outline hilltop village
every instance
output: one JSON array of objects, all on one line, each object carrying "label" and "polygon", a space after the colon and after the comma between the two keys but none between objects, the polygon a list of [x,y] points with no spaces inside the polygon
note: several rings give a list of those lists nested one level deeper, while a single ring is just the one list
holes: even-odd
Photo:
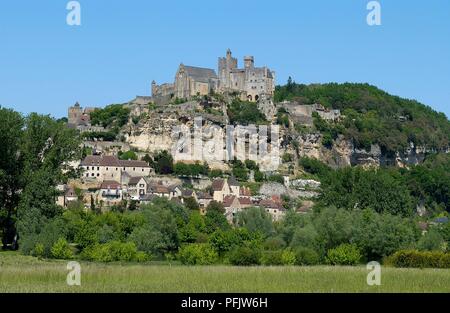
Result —
[{"label": "hilltop village", "polygon": [[[118,111],[109,115],[109,120],[101,120],[100,114],[107,114],[106,110],[82,106],[78,103],[68,109],[68,127],[78,129],[83,135],[83,157],[75,166],[80,172],[80,178],[60,186],[61,196],[57,199],[59,204],[67,207],[71,202],[79,200],[84,202],[86,208],[96,208],[104,211],[112,208],[136,206],[150,202],[157,196],[184,203],[198,207],[203,215],[212,200],[223,204],[227,218],[231,224],[237,213],[249,207],[262,207],[276,220],[280,220],[292,205],[300,212],[305,212],[311,208],[320,188],[319,181],[303,178],[281,164],[281,170],[265,171],[263,163],[251,160],[244,154],[235,162],[217,161],[207,162],[182,162],[170,153],[178,143],[171,130],[180,123],[192,127],[194,117],[202,116],[204,133],[208,134],[208,128],[233,124],[227,108],[235,102],[254,107],[269,124],[276,125],[277,107],[283,109],[305,125],[312,125],[314,112],[331,121],[340,118],[340,111],[327,110],[320,105],[299,105],[295,103],[285,102],[275,105],[273,101],[275,86],[275,72],[267,67],[257,67],[253,56],[244,57],[243,68],[239,68],[238,61],[228,48],[225,57],[218,57],[218,70],[180,64],[175,74],[174,82],[158,85],[154,80],[151,84],[151,96],[139,96],[125,104],[110,106]],[[166,174],[156,168],[157,159],[166,156],[171,168]],[[288,150],[278,157],[287,161],[292,157]],[[126,119],[118,122],[121,109]],[[200,170],[189,173],[196,165]],[[183,163],[187,169],[183,173]],[[299,202],[299,198],[309,200]]]},{"label": "hilltop village", "polygon": [[[78,102],[69,108],[67,126],[79,130],[84,140],[82,147],[83,157],[73,166],[79,170],[80,177],[60,186],[59,204],[67,207],[70,202],[82,200],[86,207],[104,211],[113,208],[124,209],[151,202],[155,197],[164,197],[199,209],[203,215],[211,201],[222,202],[228,221],[232,222],[237,213],[249,207],[262,207],[276,220],[280,220],[289,208],[301,213],[309,211],[320,192],[320,182],[298,168],[299,158],[306,157],[319,159],[336,168],[349,165],[378,166],[384,161],[379,146],[373,145],[368,149],[359,149],[340,136],[336,137],[332,146],[328,146],[326,135],[314,129],[314,121],[337,122],[344,118],[339,110],[327,109],[319,103],[303,104],[293,101],[274,103],[275,81],[275,72],[266,66],[257,67],[253,56],[244,57],[243,68],[238,67],[238,61],[228,48],[225,57],[219,57],[217,70],[180,64],[171,83],[151,83],[151,96],[137,96],[127,103],[111,105],[102,109],[81,106]],[[179,158],[177,152],[192,147],[192,142],[180,139],[180,134],[172,131],[181,125],[189,129],[194,129],[194,119],[202,117],[203,157],[216,153],[215,149],[222,147],[227,125],[263,125],[272,129],[275,125],[280,126],[279,138],[266,141],[269,150],[279,162],[276,168],[269,167],[265,159],[250,160],[249,155],[250,137],[244,137],[244,152],[235,154],[235,160],[209,160],[199,159],[187,161]],[[407,163],[420,162],[424,154],[419,147],[412,147],[403,155],[397,155],[393,162],[400,166]],[[221,137],[212,132],[215,128],[223,131]],[[237,145],[238,137],[231,140]]]},{"label": "hilltop village", "polygon": [[393,96],[371,85],[353,83],[297,84],[290,77],[284,85],[276,84],[274,71],[267,66],[260,66],[253,56],[244,57],[242,66],[229,49],[223,57],[218,57],[217,70],[180,64],[175,71],[174,82],[163,83],[149,82],[149,95],[135,96],[129,101],[96,108],[85,104],[76,103],[68,108],[68,116],[60,119],[32,113],[25,117],[14,110],[0,108],[3,145],[3,163],[0,173],[3,188],[0,233],[5,246],[39,257],[107,262],[141,262],[162,261],[193,265],[226,264],[239,265],[355,265],[368,260],[385,260],[392,257],[404,266],[404,255],[411,255],[410,264],[417,267],[416,258],[429,258],[423,266],[448,267],[450,191],[450,124],[445,116],[415,101]]}]

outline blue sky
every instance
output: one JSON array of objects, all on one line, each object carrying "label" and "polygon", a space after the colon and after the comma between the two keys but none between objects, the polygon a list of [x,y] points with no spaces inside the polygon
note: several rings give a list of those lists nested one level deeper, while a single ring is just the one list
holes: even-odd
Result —
[{"label": "blue sky", "polygon": [[290,75],[299,83],[352,82],[369,82],[395,95],[418,100],[450,116],[450,0],[381,0],[382,26],[369,27],[366,22],[368,0],[279,0],[275,1],[253,0],[204,1],[100,0],[80,0],[82,26],[67,26],[66,21],[66,0],[5,1],[0,0],[0,105],[26,113],[34,111],[51,114],[57,117],[66,116],[67,107],[78,101],[84,106],[100,106],[128,101],[138,95],[150,95],[150,82],[154,79],[159,83],[172,81],[179,62],[189,65],[217,68],[217,56],[223,56],[227,48],[231,48],[241,65],[243,55],[254,54],[256,65],[267,65],[277,72],[277,82],[284,84]]}]

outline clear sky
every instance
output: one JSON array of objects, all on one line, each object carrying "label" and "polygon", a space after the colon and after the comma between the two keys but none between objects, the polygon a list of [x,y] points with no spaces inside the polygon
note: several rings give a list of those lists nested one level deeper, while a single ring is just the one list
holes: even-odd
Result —
[{"label": "clear sky", "polygon": [[381,0],[382,26],[368,26],[366,22],[368,0],[279,0],[275,1],[255,0],[189,0],[156,1],[150,0],[81,0],[81,26],[67,26],[66,21],[68,0],[0,0],[0,105],[26,113],[34,111],[51,114],[57,117],[66,116],[67,107],[79,101],[82,106],[99,106],[131,100],[137,95],[150,95],[150,81],[172,82],[178,65],[182,62],[187,65],[217,68],[217,57],[225,54],[227,47],[231,49],[241,65],[243,55],[254,55],[256,65],[266,65],[277,72],[277,83],[285,83],[289,75],[298,83],[353,82],[369,82],[395,95],[418,100],[450,116],[450,0]]}]

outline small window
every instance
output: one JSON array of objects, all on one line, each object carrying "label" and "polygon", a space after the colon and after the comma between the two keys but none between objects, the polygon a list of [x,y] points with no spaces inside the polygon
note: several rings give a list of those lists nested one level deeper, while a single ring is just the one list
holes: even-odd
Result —
[{"label": "small window", "polygon": [[136,171],[136,168],[133,168],[133,171]]},{"label": "small window", "polygon": [[116,171],[118,171],[118,168],[116,168]]},{"label": "small window", "polygon": [[106,170],[108,171],[109,169],[107,166]]},{"label": "small window", "polygon": [[97,176],[98,177],[101,175],[98,173]]},{"label": "small window", "polygon": [[86,177],[89,177],[89,173],[88,174],[87,172]]},{"label": "small window", "polygon": [[142,172],[144,172],[144,169],[142,169]]},{"label": "small window", "polygon": [[90,175],[93,177],[96,175],[93,173]]},{"label": "small window", "polygon": [[97,170],[100,170],[99,166],[98,168],[97,166]]}]

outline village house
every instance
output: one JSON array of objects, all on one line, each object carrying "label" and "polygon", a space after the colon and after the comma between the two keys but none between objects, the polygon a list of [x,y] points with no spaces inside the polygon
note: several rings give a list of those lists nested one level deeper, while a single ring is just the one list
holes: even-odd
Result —
[{"label": "village house", "polygon": [[123,192],[121,184],[119,182],[112,180],[104,180],[100,186],[100,194],[101,198],[106,206],[109,206],[117,204],[121,202],[123,198]]},{"label": "village house", "polygon": [[264,199],[259,202],[258,206],[265,209],[266,212],[271,216],[273,221],[278,221],[282,219],[285,215],[286,214],[286,210],[283,206],[280,199],[278,199],[280,198],[275,196],[270,199]]},{"label": "village house", "polygon": [[131,177],[126,185],[126,190],[128,197],[132,199],[133,200],[140,200],[141,197],[147,194],[148,186],[149,188],[150,183],[146,177],[142,177],[138,176],[139,177]]},{"label": "village house", "polygon": [[212,197],[209,193],[203,192],[198,192],[197,195],[197,201],[199,205],[200,209],[200,213],[203,215],[206,214],[206,207],[211,203],[209,202],[213,201],[213,195]]},{"label": "village house", "polygon": [[226,216],[228,222],[232,224],[233,224],[238,213],[242,211],[244,209],[252,206],[252,202],[251,202],[250,198],[244,197],[238,197],[234,195],[227,195],[224,199],[223,203],[225,211],[225,218]]},{"label": "village house", "polygon": [[61,206],[63,207],[67,207],[67,205],[71,202],[77,201],[78,200],[78,196],[74,188],[70,186],[65,185],[61,185],[57,187],[59,194],[57,198],[56,204]]},{"label": "village house", "polygon": [[219,202],[223,202],[226,195],[234,195],[239,197],[240,193],[240,186],[236,179],[233,177],[231,177],[227,179],[215,179],[212,183],[213,196],[213,200]]},{"label": "village house", "polygon": [[118,182],[122,182],[122,175],[129,175],[130,177],[145,176],[149,176],[151,173],[151,168],[145,161],[129,160],[120,160],[115,156],[109,156],[89,155],[81,162],[80,167],[83,171],[82,177],[85,179],[89,179],[101,181],[108,180],[113,180]]}]

